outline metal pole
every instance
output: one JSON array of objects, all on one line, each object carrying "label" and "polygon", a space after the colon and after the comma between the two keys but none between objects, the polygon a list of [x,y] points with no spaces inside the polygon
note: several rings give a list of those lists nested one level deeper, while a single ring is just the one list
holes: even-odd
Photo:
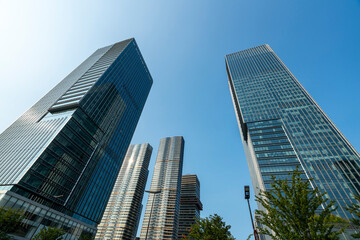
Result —
[{"label": "metal pole", "polygon": [[249,200],[248,198],[247,200],[249,209],[251,220],[252,225],[253,229],[254,231],[255,229],[253,219],[250,205]]},{"label": "metal pole", "polygon": [[253,219],[250,205],[249,200],[248,198],[247,200],[249,209],[251,220],[252,225],[254,233],[254,236],[255,240],[259,240],[259,237],[257,232],[255,228]]}]

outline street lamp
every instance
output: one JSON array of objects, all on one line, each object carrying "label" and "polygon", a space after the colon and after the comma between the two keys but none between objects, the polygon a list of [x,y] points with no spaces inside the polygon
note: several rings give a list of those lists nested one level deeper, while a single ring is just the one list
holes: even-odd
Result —
[{"label": "street lamp", "polygon": [[250,197],[250,187],[247,185],[245,185],[244,187],[245,197],[246,201],[247,199],[250,214],[252,226],[253,227],[254,235],[255,240],[259,240],[259,237],[257,232],[255,228],[253,219],[250,205],[249,201]]},{"label": "street lamp", "polygon": [[[149,219],[146,233],[145,240],[147,240],[147,239],[149,228],[150,223],[151,219],[152,212],[155,198],[155,197],[154,195],[153,199],[151,207]],[[161,190],[154,191],[148,190],[146,190],[144,191],[150,194],[155,194],[153,195],[160,193],[161,193]]]}]

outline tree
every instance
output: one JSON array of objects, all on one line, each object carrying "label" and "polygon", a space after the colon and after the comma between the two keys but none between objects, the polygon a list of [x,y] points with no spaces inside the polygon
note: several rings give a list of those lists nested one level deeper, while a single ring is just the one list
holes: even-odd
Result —
[{"label": "tree", "polygon": [[[347,207],[347,210],[352,213],[357,217],[355,218],[354,218],[350,220],[354,226],[356,226],[359,230],[360,226],[360,204],[358,203],[353,202],[352,204]],[[354,238],[359,239],[360,237],[360,233],[356,233],[351,235]],[[359,203],[360,201],[360,196],[355,196],[355,198]]]},{"label": "tree", "polygon": [[235,240],[235,239],[231,234],[229,230],[232,226],[226,224],[220,216],[216,214],[215,214],[205,218],[201,218],[194,223],[191,227],[188,237],[184,236],[182,237],[185,239],[190,239],[201,240],[205,239],[214,240]]},{"label": "tree", "polygon": [[62,229],[55,228],[51,227],[44,227],[46,228],[42,228],[39,233],[35,235],[33,239],[36,240],[60,240],[64,238],[62,237],[65,233],[66,232]]},{"label": "tree", "polygon": [[[307,239],[316,240],[335,240],[339,238],[338,236],[343,232],[345,227],[337,230],[333,227],[341,225],[333,222],[339,222],[339,218],[332,214],[336,209],[333,202],[325,198],[326,193],[321,193],[317,188],[313,189],[310,185],[310,181],[305,181],[301,179],[299,170],[298,169],[293,172],[291,179],[285,179],[283,180],[272,177],[273,182],[271,185],[272,189],[260,192],[259,196],[256,196],[256,201],[262,205],[265,210],[256,210],[256,219],[259,224],[258,230],[260,234],[271,236],[275,240],[281,240],[285,239],[292,240],[303,240]],[[320,206],[324,206],[323,210]]]},{"label": "tree", "polygon": [[250,234],[246,240],[250,240],[251,238],[254,234]]},{"label": "tree", "polygon": [[94,236],[90,233],[82,233],[79,239],[80,240],[93,240],[94,238]]},{"label": "tree", "polygon": [[8,208],[2,207],[0,207],[0,240],[12,239],[11,238],[11,237],[7,234],[15,232],[19,227],[23,218],[23,213],[21,210]]}]

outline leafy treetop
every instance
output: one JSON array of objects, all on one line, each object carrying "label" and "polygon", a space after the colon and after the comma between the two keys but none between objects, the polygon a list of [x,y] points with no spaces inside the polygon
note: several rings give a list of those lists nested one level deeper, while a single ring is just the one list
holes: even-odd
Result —
[{"label": "leafy treetop", "polygon": [[272,178],[273,182],[271,185],[271,189],[260,192],[259,196],[256,196],[256,201],[266,210],[256,210],[256,219],[259,224],[258,230],[260,234],[271,236],[275,240],[281,240],[285,239],[292,240],[304,240],[308,239],[325,240],[336,240],[343,231],[343,227],[339,230],[333,229],[337,224],[333,222],[339,222],[339,218],[332,214],[336,209],[333,201],[329,201],[325,196],[326,193],[322,193],[316,188],[312,188],[308,180],[303,180],[300,176],[301,172],[298,169],[293,172],[291,179],[280,179]]},{"label": "leafy treetop", "polygon": [[[360,203],[359,205],[360,200],[360,196],[355,196],[355,199],[359,202],[355,203],[355,202],[351,205],[347,207],[347,210],[355,215],[355,218],[351,219],[352,224],[359,229],[360,229]],[[352,234],[352,237],[358,239],[360,238],[360,232]]]},{"label": "leafy treetop", "polygon": [[0,240],[12,239],[7,235],[16,231],[20,226],[21,222],[23,218],[23,213],[21,210],[8,208],[2,207],[0,207]]},{"label": "leafy treetop", "polygon": [[212,240],[235,240],[235,239],[231,234],[229,230],[232,226],[226,224],[220,216],[216,214],[215,214],[208,217],[197,220],[195,224],[192,225],[188,236],[183,236],[183,239],[190,239],[201,240],[205,239]]},{"label": "leafy treetop", "polygon": [[44,227],[46,228],[42,228],[39,233],[35,235],[33,239],[36,240],[59,240],[63,239],[63,234],[64,236],[65,232],[63,229],[61,229],[50,227]]}]

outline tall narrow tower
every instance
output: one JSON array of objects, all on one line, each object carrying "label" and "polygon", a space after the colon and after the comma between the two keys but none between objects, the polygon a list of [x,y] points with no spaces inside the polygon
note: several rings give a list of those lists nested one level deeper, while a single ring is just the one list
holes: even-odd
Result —
[{"label": "tall narrow tower", "polygon": [[355,201],[354,196],[360,194],[360,156],[313,99],[306,91],[268,45],[261,46],[230,54],[225,57],[230,89],[248,164],[255,192],[258,193],[258,189],[270,189],[271,174],[279,178],[284,178],[299,166],[304,179],[311,179],[311,184],[318,187],[322,191],[327,192],[326,198],[335,201],[337,206],[336,215],[345,218],[351,218],[350,213],[345,209],[347,205]]},{"label": "tall narrow tower", "polygon": [[178,233],[178,239],[181,239],[189,234],[190,228],[196,221],[200,219],[200,212],[203,208],[202,209],[202,204],[200,200],[200,183],[197,175],[183,175],[181,183],[180,206],[179,228]]},{"label": "tall narrow tower", "polygon": [[134,39],[130,39],[99,49],[87,59],[0,135],[0,206],[20,208],[27,214],[20,236],[29,239],[42,228],[49,225],[63,228],[67,231],[65,238],[77,238],[84,234],[94,234],[99,223],[133,134],[151,87],[152,79]]},{"label": "tall narrow tower", "polygon": [[152,147],[147,143],[144,144],[130,145],[124,160],[120,171],[116,181],[106,208],[97,232],[95,239],[112,239],[133,240],[136,236],[139,220],[141,214],[142,206],[141,204],[143,197],[148,175],[148,168],[152,151]]},{"label": "tall narrow tower", "polygon": [[184,143],[184,139],[180,135],[175,137],[169,137],[161,139],[156,162],[150,190],[152,192],[160,192],[158,193],[149,193],[145,214],[141,231],[141,239],[155,240],[158,239],[177,239],[178,233],[179,210],[181,183],[182,169],[183,165]]}]

